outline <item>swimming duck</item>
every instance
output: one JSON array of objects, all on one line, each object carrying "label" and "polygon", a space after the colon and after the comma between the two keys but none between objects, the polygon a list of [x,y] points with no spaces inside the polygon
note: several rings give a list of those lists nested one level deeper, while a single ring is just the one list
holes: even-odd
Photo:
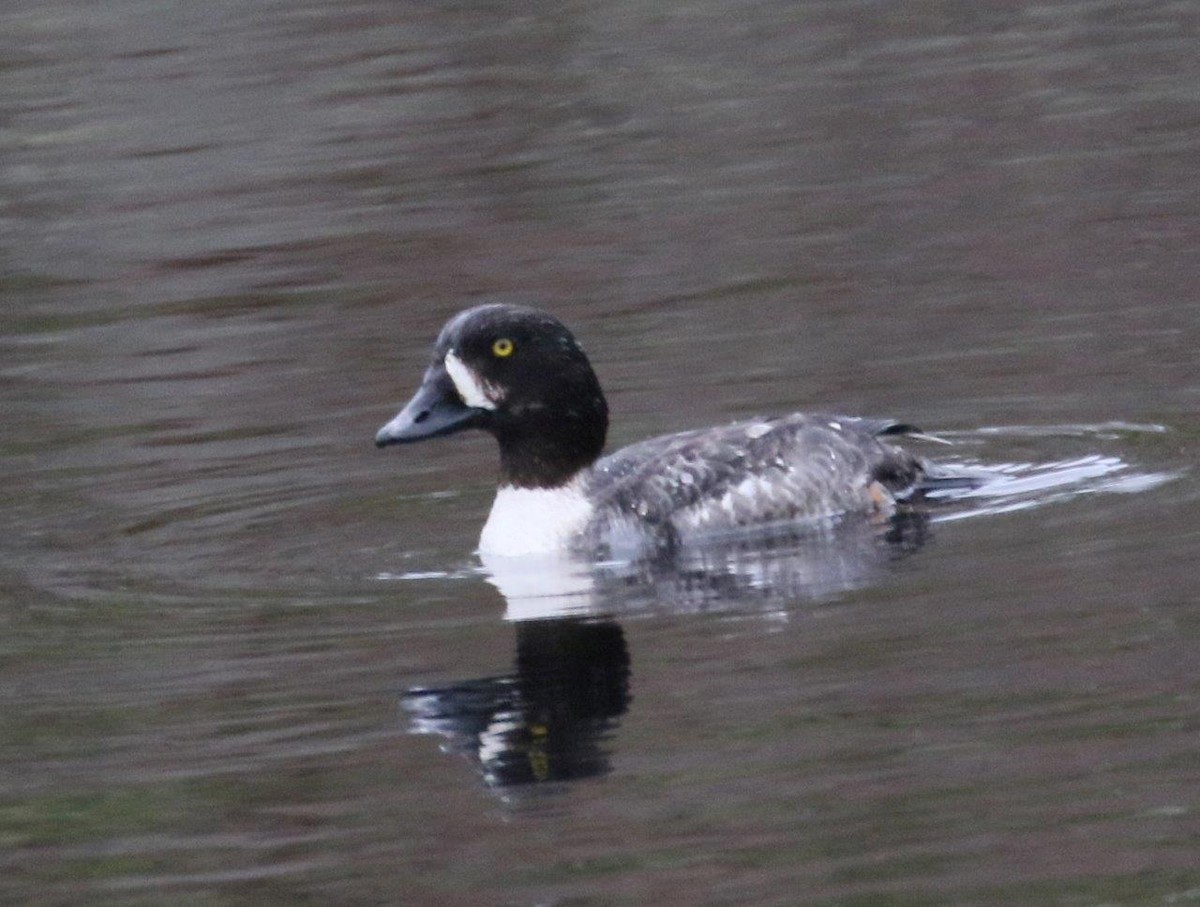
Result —
[{"label": "swimming duck", "polygon": [[635,546],[662,549],[756,527],[807,523],[828,524],[853,514],[884,520],[932,479],[924,462],[883,439],[918,432],[910,426],[887,420],[797,413],[778,417],[752,419],[648,439],[602,457],[608,425],[608,408],[598,380],[581,346],[558,318],[532,308],[491,303],[462,311],[445,325],[434,344],[432,360],[414,397],[375,435],[378,447],[421,441],[474,428],[493,434],[500,450],[500,485],[478,545],[481,555],[513,556],[574,550],[596,552]]}]

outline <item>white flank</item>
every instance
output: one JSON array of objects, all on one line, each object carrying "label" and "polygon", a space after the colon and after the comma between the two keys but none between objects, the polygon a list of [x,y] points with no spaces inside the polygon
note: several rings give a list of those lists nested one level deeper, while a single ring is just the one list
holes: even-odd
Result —
[{"label": "white flank", "polygon": [[558,489],[526,489],[507,486],[499,489],[488,519],[482,531],[479,547],[479,553],[502,556],[519,556],[565,550],[573,537],[585,526],[594,509],[584,494],[581,480],[576,480]]},{"label": "white flank", "polygon": [[496,402],[488,395],[486,387],[477,374],[461,361],[453,349],[446,353],[444,362],[446,370],[462,400],[467,406],[492,410],[496,409]]}]

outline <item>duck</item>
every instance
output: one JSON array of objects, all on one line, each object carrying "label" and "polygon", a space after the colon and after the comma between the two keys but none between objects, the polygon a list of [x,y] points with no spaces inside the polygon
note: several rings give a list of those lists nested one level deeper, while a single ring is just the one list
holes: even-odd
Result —
[{"label": "duck", "polygon": [[500,476],[496,496],[480,537],[478,554],[505,557],[570,552],[598,555],[618,550],[670,551],[711,538],[772,527],[828,526],[853,517],[882,522],[946,479],[922,459],[890,442],[898,436],[929,438],[912,425],[887,419],[802,413],[750,419],[646,439],[604,456],[610,413],[601,385],[579,341],[557,317],[538,309],[505,303],[479,305],[456,314],[441,329],[420,385],[406,405],[376,433],[377,447],[416,443],[469,430],[492,434],[499,446]]}]

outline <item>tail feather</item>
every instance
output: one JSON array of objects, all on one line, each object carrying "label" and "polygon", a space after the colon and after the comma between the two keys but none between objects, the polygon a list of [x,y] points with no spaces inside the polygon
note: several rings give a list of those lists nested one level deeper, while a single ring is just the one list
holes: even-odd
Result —
[{"label": "tail feather", "polygon": [[970,491],[981,487],[995,478],[983,472],[962,467],[957,467],[923,461],[923,473],[913,489],[913,496],[930,497],[937,497],[950,494],[956,491]]}]

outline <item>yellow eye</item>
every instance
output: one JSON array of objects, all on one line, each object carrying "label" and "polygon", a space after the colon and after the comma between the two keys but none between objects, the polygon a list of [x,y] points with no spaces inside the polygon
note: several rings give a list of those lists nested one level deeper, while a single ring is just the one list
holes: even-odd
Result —
[{"label": "yellow eye", "polygon": [[514,344],[509,338],[500,338],[495,340],[492,346],[492,351],[495,356],[499,358],[504,358],[510,356],[514,350]]}]

